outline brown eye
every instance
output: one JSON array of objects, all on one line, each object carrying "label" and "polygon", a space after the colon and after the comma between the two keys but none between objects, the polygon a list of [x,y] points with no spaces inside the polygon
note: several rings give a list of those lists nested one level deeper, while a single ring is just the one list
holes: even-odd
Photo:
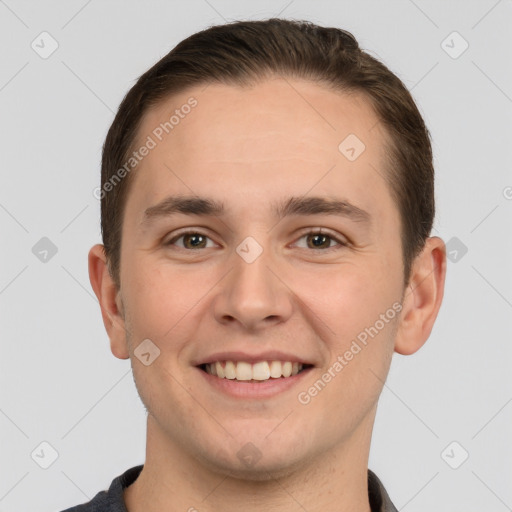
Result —
[{"label": "brown eye", "polygon": [[184,244],[185,247],[194,249],[197,248],[204,248],[206,243],[206,239],[207,238],[202,235],[198,234],[187,234],[183,236]]},{"label": "brown eye", "polygon": [[178,247],[185,249],[200,249],[209,248],[214,246],[213,242],[209,238],[209,237],[199,232],[191,231],[189,232],[183,233],[175,237],[165,244],[168,245],[175,245]]},{"label": "brown eye", "polygon": [[[301,236],[296,243],[296,246],[306,249],[316,249],[325,251],[338,249],[347,246],[347,242],[333,235],[323,232],[320,230],[310,230]],[[305,239],[305,243],[301,241]]]},{"label": "brown eye", "polygon": [[311,248],[321,248],[321,249],[330,247],[331,237],[327,235],[323,234],[310,234],[306,235],[308,242],[308,247]]}]

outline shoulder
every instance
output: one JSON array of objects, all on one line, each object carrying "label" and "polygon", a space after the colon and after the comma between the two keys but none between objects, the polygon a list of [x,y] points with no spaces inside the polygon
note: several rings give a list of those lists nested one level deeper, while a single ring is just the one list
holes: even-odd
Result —
[{"label": "shoulder", "polygon": [[108,489],[98,492],[93,499],[88,502],[80,504],[64,510],[60,512],[127,512],[123,499],[123,490],[135,481],[141,472],[143,465],[139,465],[131,468],[115,478]]},{"label": "shoulder", "polygon": [[372,512],[397,512],[396,508],[392,502],[384,486],[375,473],[368,469],[368,487],[369,499]]}]

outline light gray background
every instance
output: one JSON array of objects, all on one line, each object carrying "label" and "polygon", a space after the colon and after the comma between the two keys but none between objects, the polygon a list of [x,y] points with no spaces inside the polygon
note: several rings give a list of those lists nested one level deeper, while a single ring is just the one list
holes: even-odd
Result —
[{"label": "light gray background", "polygon": [[[435,233],[452,242],[454,262],[449,262],[445,300],[431,338],[415,356],[396,356],[381,398],[369,465],[381,477],[399,511],[512,511],[512,395],[511,356],[512,270],[512,182],[510,145],[512,113],[511,31],[512,4],[511,0],[451,1],[257,1],[199,0],[162,2],[77,0],[63,2],[0,0],[0,121],[1,159],[0,218],[2,234],[0,277],[1,336],[0,377],[0,512],[56,511],[90,499],[127,468],[145,461],[145,412],[134,387],[129,361],[120,361],[111,354],[98,307],[87,277],[87,251],[100,239],[98,202],[91,193],[99,184],[100,148],[118,105],[136,78],[183,38],[210,25],[238,19],[258,19],[279,15],[347,29],[357,37],[362,47],[383,60],[412,91],[432,133],[437,173],[437,216]],[[30,46],[43,30],[49,32],[60,46],[49,58],[43,59]],[[441,43],[456,30],[470,46],[458,59],[448,55]],[[48,237],[59,250],[45,264],[31,250],[42,237]],[[39,445],[46,440],[60,455],[48,469],[42,469],[31,456],[35,449],[42,461],[50,452]],[[464,43],[455,36],[445,42],[456,54]],[[457,470],[449,467],[461,459],[465,449],[470,456]],[[442,452],[453,440],[460,444],[442,458]],[[454,243],[466,245],[466,255]]]}]

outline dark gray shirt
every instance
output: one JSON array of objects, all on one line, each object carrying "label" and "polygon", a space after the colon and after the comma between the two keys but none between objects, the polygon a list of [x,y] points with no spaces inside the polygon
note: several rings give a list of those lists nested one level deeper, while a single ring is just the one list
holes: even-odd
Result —
[{"label": "dark gray shirt", "polygon": [[[92,500],[86,503],[69,508],[61,512],[127,512],[123,498],[123,490],[135,481],[141,472],[143,465],[139,465],[131,468],[113,480],[108,490],[99,492]],[[370,470],[368,470],[368,478],[369,500],[372,512],[397,512],[397,510],[391,501],[384,487],[376,475]]]}]

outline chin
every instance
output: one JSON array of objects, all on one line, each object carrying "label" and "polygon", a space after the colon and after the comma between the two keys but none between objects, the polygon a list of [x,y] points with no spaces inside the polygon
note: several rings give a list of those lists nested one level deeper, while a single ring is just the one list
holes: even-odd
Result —
[{"label": "chin", "polygon": [[235,453],[235,458],[231,458],[230,462],[226,461],[213,460],[203,461],[211,471],[223,476],[227,476],[235,480],[255,482],[266,482],[288,476],[295,472],[297,463],[293,464],[288,460],[278,460],[268,461],[264,463],[260,460],[252,466],[239,461]]},{"label": "chin", "polygon": [[[223,448],[216,448],[213,452],[209,450],[200,454],[200,462],[213,472],[236,479],[257,482],[264,482],[288,476],[295,472],[297,468],[303,467],[303,459],[297,451],[297,443],[292,443],[295,448],[291,450],[287,443],[267,443],[263,446],[248,441],[244,444],[236,442],[230,446]],[[257,439],[263,439],[263,435]]]}]

